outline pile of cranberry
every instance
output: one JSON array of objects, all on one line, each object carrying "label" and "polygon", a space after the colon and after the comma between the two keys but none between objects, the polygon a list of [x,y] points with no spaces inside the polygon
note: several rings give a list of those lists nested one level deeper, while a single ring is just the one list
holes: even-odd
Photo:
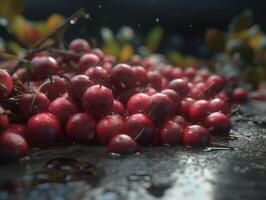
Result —
[{"label": "pile of cranberry", "polygon": [[228,136],[231,128],[230,117],[232,101],[243,104],[247,99],[247,91],[242,88],[236,88],[230,95],[224,91],[226,81],[223,77],[213,74],[209,71],[190,67],[183,69],[169,65],[162,59],[156,59],[156,56],[145,58],[134,56],[127,62],[122,64],[116,63],[115,57],[105,54],[99,49],[92,49],[86,40],[76,39],[70,43],[68,50],[69,54],[64,55],[50,51],[41,51],[32,55],[30,70],[21,68],[11,75],[4,70],[0,70],[0,160],[15,160],[28,155],[28,146],[41,146],[53,143],[78,143],[106,145],[110,153],[127,154],[138,152],[141,146],[156,145],[183,145],[193,147],[203,147],[209,145],[211,136]]}]

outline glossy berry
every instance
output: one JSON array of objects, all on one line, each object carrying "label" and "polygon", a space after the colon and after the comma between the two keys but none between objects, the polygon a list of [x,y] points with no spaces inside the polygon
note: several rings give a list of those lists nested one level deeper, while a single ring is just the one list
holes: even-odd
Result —
[{"label": "glossy berry", "polygon": [[107,145],[109,142],[113,137],[122,133],[124,133],[124,122],[123,118],[119,115],[108,115],[100,119],[97,125],[97,138],[100,144],[105,145]]},{"label": "glossy berry", "polygon": [[86,142],[94,138],[96,133],[96,122],[94,118],[90,115],[87,113],[78,113],[74,115],[68,120],[66,127],[66,134],[67,138],[74,142]]},{"label": "glossy berry", "polygon": [[47,144],[56,142],[56,141],[60,135],[61,132],[60,125],[56,118],[52,114],[48,113],[43,113],[32,116],[27,123],[28,134],[28,138],[31,144],[36,145]]},{"label": "glossy berry", "polygon": [[206,84],[212,92],[217,94],[218,93],[223,89],[225,84],[225,80],[220,76],[216,75],[212,75],[210,76],[209,76],[205,83],[206,83]]},{"label": "glossy berry", "polygon": [[170,80],[179,79],[184,77],[185,75],[182,69],[180,68],[173,68],[170,73]]},{"label": "glossy berry", "polygon": [[184,130],[183,139],[184,145],[192,147],[202,147],[206,146],[210,144],[210,136],[207,130],[203,127],[199,125],[193,125],[186,127]]},{"label": "glossy berry", "polygon": [[151,96],[148,101],[148,114],[151,119],[156,122],[162,123],[163,122],[168,118],[174,115],[175,113],[175,106],[171,99],[166,95],[159,93],[156,94]]},{"label": "glossy berry", "polygon": [[114,99],[112,94],[112,90],[109,89],[103,86],[98,85],[94,85],[87,89],[84,94],[82,100],[83,108],[90,113],[95,114],[93,115],[99,116],[103,115],[111,111],[113,105],[113,101]]},{"label": "glossy berry", "polygon": [[209,132],[214,135],[225,136],[229,135],[230,130],[231,128],[231,124],[229,118],[229,117],[224,114],[220,112],[215,112],[206,117],[205,121],[204,122],[204,126],[209,129]]},{"label": "glossy berry", "polygon": [[154,140],[156,136],[156,131],[154,123],[153,123],[149,117],[143,114],[139,113],[137,114],[135,114],[128,117],[125,122],[125,128],[126,132],[125,133],[134,139],[140,144],[145,145],[151,144]]},{"label": "glossy berry", "polygon": [[71,78],[71,82],[69,90],[69,94],[73,99],[78,101],[82,99],[83,95],[87,89],[93,85],[93,82],[85,75],[77,75]]},{"label": "glossy berry", "polygon": [[118,114],[122,116],[124,116],[126,111],[125,110],[125,109],[122,103],[119,101],[115,99],[114,99],[112,108],[110,112],[108,113],[111,114]]},{"label": "glossy berry", "polygon": [[237,88],[232,92],[231,96],[232,100],[237,103],[241,103],[242,104],[247,102],[248,98],[248,93],[247,89],[243,88]]},{"label": "glossy berry", "polygon": [[187,119],[189,118],[189,110],[192,104],[194,104],[196,100],[189,97],[188,97],[186,98],[185,98],[181,101],[180,114]]},{"label": "glossy berry", "polygon": [[70,101],[63,97],[60,97],[56,99],[49,105],[49,112],[53,114],[58,120],[62,127],[64,127],[66,124],[68,119],[73,115],[77,113],[78,113],[78,109],[75,104],[74,104]]},{"label": "glossy berry", "polygon": [[76,53],[83,53],[91,51],[90,50],[90,46],[89,44],[86,40],[79,38],[72,40],[68,47],[69,49],[70,50]]},{"label": "glossy berry", "polygon": [[151,87],[158,91],[160,91],[162,87],[162,77],[158,72],[154,71],[151,71],[147,73],[148,82]]},{"label": "glossy berry", "polygon": [[175,79],[169,82],[169,89],[171,89],[178,93],[178,94],[182,96],[186,96],[188,94],[189,90],[188,82],[186,80],[180,79]]},{"label": "glossy berry", "polygon": [[207,116],[212,112],[211,106],[209,102],[205,100],[198,100],[190,106],[189,111],[189,116],[192,122],[196,123],[200,123],[204,121]]},{"label": "glossy berry", "polygon": [[161,126],[159,134],[159,137],[162,143],[171,145],[175,145],[182,144],[183,136],[184,127],[181,125],[171,120],[170,120],[168,121],[167,121]]},{"label": "glossy berry", "polygon": [[170,122],[170,121],[176,124],[180,125],[184,128],[192,124],[183,117],[179,115],[176,115],[172,117],[170,118],[169,118],[168,122]]},{"label": "glossy berry", "polygon": [[40,92],[36,94],[34,93],[28,93],[21,96],[19,100],[19,110],[25,119],[27,119],[32,116],[39,113],[46,112],[48,111],[49,106],[50,102],[47,96],[44,94]]},{"label": "glossy berry", "polygon": [[119,64],[112,68],[110,76],[112,82],[118,90],[119,89],[128,89],[134,86],[135,84],[134,74],[132,69],[129,65],[125,64]]},{"label": "glossy berry", "polygon": [[132,67],[133,75],[134,73],[135,85],[138,86],[145,86],[147,83],[148,79],[146,70],[143,67],[139,66],[134,66],[136,67]]},{"label": "glossy berry", "polygon": [[126,108],[129,98],[130,100],[130,97],[139,92],[137,90],[135,87],[125,90],[123,90],[119,91],[119,93],[117,98]]},{"label": "glossy berry", "polygon": [[17,134],[23,137],[26,141],[28,140],[27,135],[28,134],[27,131],[27,127],[23,125],[17,124],[10,124],[12,125],[8,126],[9,127],[5,129],[2,134],[12,133]]},{"label": "glossy berry", "polygon": [[5,161],[9,161],[18,159],[23,157],[27,155],[28,153],[28,145],[24,138],[21,136],[17,134],[13,133],[7,133],[5,134],[1,134],[0,137],[0,159]]},{"label": "glossy berry", "polygon": [[160,92],[161,93],[167,95],[172,101],[174,103],[175,107],[175,111],[178,112],[180,110],[181,102],[181,96],[173,90],[169,89],[165,89]]},{"label": "glossy berry", "polygon": [[127,109],[130,115],[137,113],[147,113],[147,111],[148,101],[150,97],[146,94],[142,93],[138,93],[132,96],[131,96],[127,103]]},{"label": "glossy berry", "polygon": [[57,74],[60,69],[56,60],[52,57],[43,56],[41,57],[34,57],[31,62],[32,66],[32,71],[33,75],[36,80],[43,80],[45,79],[49,76]]},{"label": "glossy berry", "polygon": [[134,139],[133,139],[129,136],[124,134],[120,134],[112,138],[108,144],[108,151],[112,153],[123,154],[131,154],[135,153],[139,151],[139,147],[137,143],[136,143]]},{"label": "glossy berry", "polygon": [[79,61],[78,66],[80,73],[85,73],[88,69],[97,65],[99,61],[99,59],[97,55],[90,53],[86,53],[88,54],[85,54],[81,57]]},{"label": "glossy berry", "polygon": [[7,98],[11,92],[13,88],[13,81],[10,75],[4,70],[0,69],[0,100]]},{"label": "glossy berry", "polygon": [[223,100],[219,98],[215,98],[215,99],[210,100],[210,104],[211,106],[212,112],[221,112],[225,114],[230,114],[231,110],[231,106],[226,102]]},{"label": "glossy berry", "polygon": [[104,68],[97,66],[96,67],[90,68],[85,72],[85,75],[87,75],[93,83],[93,84],[97,84],[102,85],[106,87],[110,87],[111,85],[110,78],[108,73]]}]

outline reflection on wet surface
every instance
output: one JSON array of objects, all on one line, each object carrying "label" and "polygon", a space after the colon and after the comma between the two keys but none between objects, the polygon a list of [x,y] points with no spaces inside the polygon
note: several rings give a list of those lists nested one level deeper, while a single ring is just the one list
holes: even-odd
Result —
[{"label": "reflection on wet surface", "polygon": [[[79,145],[50,147],[45,149],[37,150],[30,156],[30,160],[25,160],[19,163],[0,165],[0,182],[3,187],[0,193],[0,199],[27,199],[31,200],[56,199],[67,199],[119,200],[162,199],[197,200],[226,199],[230,200],[257,199],[266,200],[266,131],[262,125],[266,119],[265,114],[252,107],[243,109],[244,116],[234,116],[232,121],[235,125],[232,134],[237,137],[233,139],[217,139],[214,143],[223,145],[213,145],[204,149],[188,149],[184,147],[160,147],[144,148],[140,154],[122,157],[117,157],[109,155],[104,147]],[[254,121],[260,119],[259,123],[242,123],[241,118],[247,119]],[[256,112],[262,115],[255,114]]]}]

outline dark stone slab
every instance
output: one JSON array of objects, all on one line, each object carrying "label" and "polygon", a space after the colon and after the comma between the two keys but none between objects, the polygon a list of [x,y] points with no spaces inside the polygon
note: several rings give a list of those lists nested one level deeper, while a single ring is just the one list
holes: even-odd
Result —
[{"label": "dark stone slab", "polygon": [[[40,200],[47,199],[87,199],[106,200],[125,199],[129,200],[142,199],[183,199],[187,200],[214,199],[241,200],[245,199],[262,200],[266,200],[266,104],[255,102],[242,107],[240,115],[236,115],[232,119],[234,126],[232,133],[238,137],[230,140],[222,139],[215,139],[215,143],[233,147],[235,149],[227,150],[203,149],[188,149],[184,147],[158,147],[144,148],[140,154],[126,157],[116,157],[109,155],[104,147],[79,145],[65,146],[52,146],[45,149],[37,150],[33,151],[29,160],[24,160],[18,163],[6,164],[0,164],[0,184],[5,184],[8,180],[21,179],[46,170],[45,163],[52,159],[61,158],[80,160],[87,162],[95,166],[96,174],[90,174],[81,172],[76,175],[75,181],[63,181],[59,178],[49,183],[38,184],[38,182],[19,190],[15,182],[13,186],[13,191],[2,190],[0,193],[0,199],[36,199]],[[63,162],[73,162],[71,160]]]}]

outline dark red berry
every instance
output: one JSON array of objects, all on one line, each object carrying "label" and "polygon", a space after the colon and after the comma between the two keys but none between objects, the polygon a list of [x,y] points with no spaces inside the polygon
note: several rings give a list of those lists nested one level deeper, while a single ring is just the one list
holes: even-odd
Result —
[{"label": "dark red berry", "polygon": [[162,90],[161,93],[167,95],[173,102],[175,106],[175,110],[177,113],[180,109],[181,103],[181,96],[173,90],[171,89],[164,89],[166,90]]},{"label": "dark red berry", "polygon": [[180,114],[187,119],[189,118],[189,110],[192,104],[193,104],[197,101],[196,100],[189,97],[185,98],[181,101]]},{"label": "dark red berry", "polygon": [[151,120],[150,118],[143,114],[139,113],[137,114],[135,114],[128,117],[125,122],[125,128],[126,132],[125,133],[134,139],[140,144],[145,145],[151,144],[154,140],[156,136],[156,130],[154,124]]},{"label": "dark red berry", "polygon": [[110,87],[111,85],[110,78],[108,73],[104,68],[97,66],[98,67],[89,68],[85,73],[85,75],[87,75],[93,83],[93,84],[97,84],[102,85],[106,87]]},{"label": "dark red berry", "polygon": [[229,133],[231,128],[231,124],[229,118],[229,117],[224,114],[220,112],[215,112],[206,117],[206,118],[204,122],[204,126],[207,128],[209,128],[209,132],[214,135],[224,136],[229,135]]},{"label": "dark red berry", "polygon": [[19,124],[10,124],[12,125],[8,126],[9,127],[5,129],[2,134],[12,133],[17,134],[23,137],[26,141],[28,140],[27,135],[27,127],[23,125]]},{"label": "dark red berry", "polygon": [[162,87],[162,77],[158,72],[154,71],[151,71],[147,73],[148,82],[152,88],[153,88],[158,91],[160,91]]},{"label": "dark red berry", "polygon": [[231,96],[232,100],[237,103],[242,103],[240,104],[247,102],[248,98],[248,93],[247,89],[243,88],[237,88],[232,92]]},{"label": "dark red berry", "polygon": [[57,140],[61,133],[60,125],[56,118],[52,114],[48,113],[43,113],[32,116],[27,123],[28,134],[28,138],[31,144],[36,145],[53,143]]},{"label": "dark red berry", "polygon": [[95,114],[93,115],[99,116],[103,115],[111,111],[113,105],[113,101],[114,99],[112,94],[112,90],[109,89],[103,86],[98,85],[94,85],[87,89],[84,94],[82,100],[83,108],[90,113]]},{"label": "dark red berry", "polygon": [[18,159],[23,157],[27,155],[28,153],[28,145],[24,138],[21,136],[17,134],[13,133],[7,133],[5,134],[1,134],[0,137],[0,158],[5,161],[9,161]]},{"label": "dark red berry", "polygon": [[69,94],[74,100],[78,100],[77,101],[82,99],[84,93],[87,89],[93,85],[93,82],[85,75],[77,75],[73,77],[72,76],[71,83],[69,90]]},{"label": "dark red berry", "polygon": [[99,59],[97,55],[90,53],[86,53],[88,54],[85,54],[80,58],[78,66],[79,68],[80,73],[85,73],[88,69],[97,65],[99,61]]},{"label": "dark red berry", "polygon": [[189,114],[191,121],[195,123],[199,123],[203,122],[208,115],[212,112],[211,106],[209,102],[205,100],[198,100],[190,106],[189,110]]},{"label": "dark red berry", "polygon": [[202,147],[206,146],[210,144],[210,135],[209,135],[207,130],[203,127],[199,125],[193,125],[186,127],[184,130],[183,139],[184,145],[194,147]]},{"label": "dark red berry", "polygon": [[185,75],[182,69],[180,68],[175,67],[175,68],[172,69],[170,73],[170,80],[179,79],[184,77]]},{"label": "dark red berry", "polygon": [[11,92],[13,88],[13,81],[10,75],[4,70],[0,69],[0,100],[1,100],[8,97]]},{"label": "dark red berry", "polygon": [[186,96],[188,94],[189,90],[188,82],[186,80],[180,79],[175,79],[169,82],[169,89],[171,89],[178,93],[178,94],[182,96]]},{"label": "dark red berry", "polygon": [[148,80],[147,73],[145,69],[146,68],[144,68],[140,66],[134,66],[133,68],[132,66],[133,75],[134,73],[135,85],[138,86],[145,86],[147,84]]},{"label": "dark red berry", "polygon": [[87,113],[78,113],[74,115],[68,120],[66,127],[66,135],[69,140],[76,142],[86,142],[94,138],[94,137],[96,133],[96,124],[95,120],[92,116]]},{"label": "dark red berry", "polygon": [[97,138],[100,144],[105,145],[107,145],[109,142],[113,137],[122,133],[124,133],[124,123],[123,118],[119,115],[108,115],[100,119],[97,125]]},{"label": "dark red berry", "polygon": [[162,143],[163,142],[164,144],[175,145],[182,144],[183,136],[184,127],[181,125],[171,120],[167,121],[161,126],[159,134],[159,137]]},{"label": "dark red berry", "polygon": [[224,88],[225,82],[224,78],[220,77],[222,76],[214,75],[210,75],[212,76],[209,76],[205,83],[206,83],[206,84],[212,92],[216,94],[220,92]]},{"label": "dark red berry", "polygon": [[111,114],[118,114],[122,116],[124,116],[126,111],[125,110],[123,105],[120,101],[116,100],[113,101],[113,106],[110,112],[108,113]]},{"label": "dark red berry", "polygon": [[76,53],[82,53],[89,52],[90,50],[90,46],[86,40],[80,38],[76,38],[78,39],[75,39],[70,43],[68,48],[70,48],[68,49]]},{"label": "dark red berry", "polygon": [[0,133],[4,130],[9,126],[9,120],[8,116],[4,114],[0,114]]},{"label": "dark red berry", "polygon": [[133,139],[127,135],[123,134],[120,134],[112,138],[108,144],[108,151],[112,153],[123,154],[131,154],[135,153],[139,151],[139,147],[137,143],[136,143],[134,139]]},{"label": "dark red berry", "polygon": [[147,109],[148,101],[150,97],[146,94],[142,93],[138,93],[130,97],[127,104],[127,109],[129,113],[129,114],[142,113],[147,113]]},{"label": "dark red berry", "polygon": [[210,104],[211,106],[212,112],[221,112],[225,114],[230,114],[231,110],[231,106],[226,102],[223,100],[219,98],[215,98],[215,99],[210,100]]},{"label": "dark red berry", "polygon": [[119,89],[127,89],[133,87],[135,84],[134,74],[132,69],[129,65],[125,64],[119,64],[112,68],[110,76],[112,82],[118,90]]}]

